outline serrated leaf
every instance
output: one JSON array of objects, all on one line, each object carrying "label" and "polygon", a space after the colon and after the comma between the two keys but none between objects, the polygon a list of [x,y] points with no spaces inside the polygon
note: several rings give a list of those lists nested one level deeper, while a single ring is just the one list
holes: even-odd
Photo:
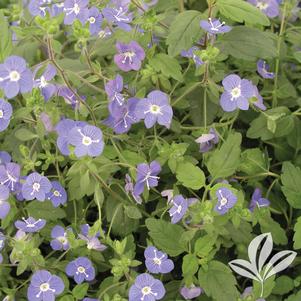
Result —
[{"label": "serrated leaf", "polygon": [[297,221],[294,227],[294,233],[295,231],[293,239],[294,241],[294,249],[301,249],[301,218],[300,216],[297,220]]},{"label": "serrated leaf", "polygon": [[72,291],[73,296],[77,299],[81,299],[84,298],[88,290],[89,286],[89,284],[87,283],[82,283],[84,284],[79,284],[74,287]]},{"label": "serrated leaf", "polygon": [[134,206],[126,206],[125,208],[125,212],[128,217],[132,219],[138,219],[142,218],[142,215],[138,208]]},{"label": "serrated leaf", "polygon": [[222,144],[221,149],[215,150],[213,154],[208,161],[207,166],[210,173],[212,177],[216,179],[230,176],[234,174],[240,162],[240,151],[241,153],[240,146],[242,137],[240,133],[234,133],[229,135],[226,141]]},{"label": "serrated leaf", "polygon": [[240,0],[218,0],[216,3],[217,7],[222,15],[234,21],[239,22],[245,22],[249,24],[258,24],[266,26],[270,26],[270,22],[267,16],[260,11],[259,9],[247,2]]},{"label": "serrated leaf", "polygon": [[200,26],[201,15],[199,11],[192,10],[188,10],[179,14],[172,23],[170,27],[170,31],[167,37],[166,42],[168,46],[168,54],[172,56],[178,55],[182,50],[186,50],[190,48],[193,44],[195,42],[199,39],[201,35],[201,31]]}]

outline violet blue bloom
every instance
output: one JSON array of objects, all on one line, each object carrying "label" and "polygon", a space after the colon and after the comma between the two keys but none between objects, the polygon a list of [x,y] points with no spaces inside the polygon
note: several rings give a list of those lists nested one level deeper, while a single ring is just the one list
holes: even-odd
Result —
[{"label": "violet blue bloom", "polygon": [[138,71],[141,67],[142,61],[143,61],[145,57],[145,53],[143,48],[135,41],[131,41],[129,44],[125,44],[118,42],[116,44],[116,49],[117,49],[119,53],[114,55],[114,61],[117,66],[122,70],[126,72],[133,70]]},{"label": "violet blue bloom", "polygon": [[99,156],[103,151],[104,145],[102,131],[97,127],[89,125],[85,125],[84,127],[74,127],[70,132],[69,143],[75,147],[74,152],[78,158],[82,157],[86,155],[93,157]]},{"label": "violet blue bloom", "polygon": [[232,27],[225,25],[225,22],[220,22],[219,20],[215,19],[208,18],[208,21],[204,20],[201,20],[200,25],[202,29],[209,33],[214,35],[217,34],[226,33],[230,31],[231,31]]},{"label": "violet blue bloom", "polygon": [[250,211],[254,211],[257,206],[259,208],[264,207],[268,207],[270,205],[270,201],[268,199],[264,198],[262,198],[262,193],[260,189],[258,188],[256,188],[253,193],[249,207]]},{"label": "violet blue bloom", "polygon": [[158,90],[155,90],[148,94],[147,98],[145,98],[139,101],[136,108],[136,115],[138,119],[144,119],[144,121],[146,128],[150,128],[155,125],[156,121],[159,124],[169,128],[172,120],[173,115],[173,111],[169,103],[168,95]]},{"label": "violet blue bloom", "polygon": [[152,273],[156,274],[161,273],[163,274],[171,272],[174,268],[174,264],[172,260],[168,259],[168,258],[167,254],[160,251],[156,248],[153,246],[148,246],[144,252],[145,262],[145,264],[149,272]]},{"label": "violet blue bloom", "polygon": [[107,7],[102,10],[102,13],[106,20],[116,26],[126,31],[131,31],[131,26],[127,23],[131,22],[133,18],[132,13],[128,13],[129,5],[130,1],[124,0],[115,0],[111,1],[110,6]]},{"label": "violet blue bloom", "polygon": [[201,295],[203,291],[202,288],[201,288],[193,285],[188,288],[189,287],[183,287],[180,289],[180,293],[184,298],[186,300],[190,300],[196,298]]},{"label": "violet blue bloom", "polygon": [[31,0],[28,6],[28,9],[31,15],[34,16],[38,16],[45,17],[47,12],[51,12],[50,11],[51,0]]},{"label": "violet blue bloom", "polygon": [[91,250],[102,251],[106,249],[107,247],[101,243],[98,237],[101,235],[98,232],[95,236],[89,235],[90,226],[87,224],[81,226],[81,232],[79,235],[79,237],[87,243],[87,249]]},{"label": "violet blue bloom", "polygon": [[61,3],[55,3],[52,5],[51,14],[54,17],[64,12],[64,4],[63,2]]},{"label": "violet blue bloom", "polygon": [[0,233],[0,251],[4,248],[5,244],[5,240],[6,240],[5,236],[1,231]]},{"label": "violet blue bloom", "polygon": [[0,64],[0,88],[4,90],[4,93],[7,98],[12,98],[16,96],[19,92],[24,93],[30,92],[33,87],[33,76],[32,72],[28,69],[26,65],[26,61],[21,57],[17,56],[11,56],[6,58],[3,64]]},{"label": "violet blue bloom", "polygon": [[[8,126],[10,122],[10,117],[11,119],[13,109],[12,108],[11,104],[2,99],[0,99],[0,132],[5,130]],[[1,82],[0,84],[1,86]]]},{"label": "violet blue bloom", "polygon": [[39,270],[34,273],[31,279],[31,281],[27,291],[27,297],[29,301],[54,301],[56,297],[61,294],[64,290],[64,283],[61,278],[57,276],[52,274],[46,270]]},{"label": "violet blue bloom", "polygon": [[0,219],[4,219],[7,215],[9,212],[11,207],[7,200],[9,197],[9,190],[6,186],[2,185],[0,185]]},{"label": "violet blue bloom", "polygon": [[[242,295],[241,294],[241,298],[243,298],[243,300],[249,300],[250,297],[254,297],[253,294],[253,287],[249,287],[245,288],[245,289]],[[265,299],[261,298],[260,299],[256,299],[256,301],[265,301]]]},{"label": "violet blue bloom", "polygon": [[279,5],[276,0],[248,0],[249,3],[253,5],[259,9],[266,15],[270,18],[274,18],[278,16],[279,14]]},{"label": "violet blue bloom", "polygon": [[260,109],[264,111],[265,109],[266,111],[266,106],[264,104],[262,96],[260,95],[258,90],[257,86],[253,85],[253,95],[251,99],[251,100],[255,99],[255,101],[253,101],[253,105]]},{"label": "violet blue bloom", "polygon": [[[77,99],[76,95],[74,94],[72,90],[65,86],[62,86],[58,88],[58,96],[59,96],[63,97],[66,103],[71,105],[73,109],[78,109],[80,105],[81,101]],[[82,101],[85,101],[85,99],[82,95],[81,97]]]},{"label": "violet blue bloom", "polygon": [[130,174],[126,174],[125,179],[126,184],[125,186],[125,190],[128,195],[130,192],[136,202],[139,204],[143,203],[142,202],[142,198],[138,195],[135,195],[134,192],[134,185],[130,176],[128,175]]},{"label": "violet blue bloom", "polygon": [[163,197],[167,197],[167,202],[168,204],[172,203],[174,193],[172,189],[168,189],[170,190],[165,190],[161,192],[161,196]]},{"label": "violet blue bloom", "polygon": [[0,265],[3,261],[3,257],[1,253],[0,256]]},{"label": "violet blue bloom", "polygon": [[213,128],[210,128],[209,133],[207,134],[203,134],[198,138],[195,141],[200,144],[200,152],[203,153],[210,151],[214,146],[216,144],[218,144],[219,140],[219,138],[216,132]]},{"label": "violet blue bloom", "polygon": [[158,182],[159,178],[158,175],[161,171],[161,167],[159,163],[156,161],[152,161],[149,165],[145,163],[138,164],[137,167],[137,178],[136,183],[134,187],[134,193],[135,195],[139,195],[143,193],[145,185],[149,191],[151,187],[155,187],[158,186]]},{"label": "violet blue bloom", "polygon": [[42,122],[47,133],[48,131],[48,133],[54,131],[54,128],[50,117],[47,113],[43,112],[41,112],[40,117],[40,119]]},{"label": "violet blue bloom", "polygon": [[10,154],[5,151],[0,151],[0,164],[10,163],[11,162],[11,158]]},{"label": "violet blue bloom", "polygon": [[220,104],[225,112],[232,112],[238,108],[242,110],[248,110],[249,106],[249,101],[248,99],[252,97],[254,92],[253,86],[251,82],[245,79],[241,79],[238,75],[232,74],[224,78],[222,82],[225,90],[221,96],[220,100]]},{"label": "violet blue bloom", "polygon": [[65,0],[64,5],[65,18],[64,19],[64,24],[68,25],[72,24],[77,18],[83,25],[85,24],[87,20],[89,15],[89,11],[87,7],[89,2],[89,0]]},{"label": "violet blue bloom", "polygon": [[274,74],[273,72],[269,72],[270,66],[263,60],[259,60],[257,63],[257,71],[263,78],[268,79],[273,79],[275,75]]},{"label": "violet blue bloom", "polygon": [[47,199],[51,200],[52,203],[54,207],[57,207],[66,203],[67,199],[67,194],[65,190],[62,186],[58,181],[53,181],[51,182],[52,188],[51,186],[51,191],[46,195]]},{"label": "violet blue bloom", "polygon": [[90,281],[94,280],[95,276],[95,270],[93,266],[91,261],[88,258],[84,257],[80,257],[72,261],[67,265],[65,270],[67,275],[70,277],[73,277],[76,283],[79,284],[85,281]]},{"label": "violet blue bloom", "polygon": [[166,292],[164,287],[161,281],[156,279],[152,276],[146,273],[145,273],[138,276],[137,277],[134,284],[131,287],[129,291],[129,301],[139,301],[137,300],[146,301],[152,301],[159,300],[163,298]]},{"label": "violet blue bloom", "polygon": [[89,30],[91,35],[96,35],[100,32],[101,28],[102,20],[103,20],[102,16],[99,11],[98,8],[93,6],[89,10],[88,23],[89,21]]},{"label": "violet blue bloom", "polygon": [[221,215],[223,215],[227,213],[229,209],[230,209],[235,205],[237,201],[237,197],[232,193],[232,191],[227,188],[223,187],[221,188],[220,188],[216,191],[216,195],[218,199],[217,203],[214,208],[215,211]]},{"label": "violet blue bloom", "polygon": [[[139,121],[136,116],[136,109],[137,105],[140,101],[136,98],[129,98],[127,102],[122,106],[118,106],[118,105],[111,106],[112,113],[110,115],[103,123],[113,129],[115,133],[120,134],[128,132],[133,124],[137,123]],[[109,107],[110,109],[110,104]]]},{"label": "violet blue bloom", "polygon": [[105,27],[104,29],[99,31],[97,35],[98,38],[100,39],[104,39],[112,35],[112,32],[110,28],[109,27]]},{"label": "violet blue bloom", "polygon": [[69,247],[69,242],[67,236],[67,231],[61,226],[57,225],[55,226],[54,226],[51,232],[52,242],[51,240],[50,244],[53,250],[67,250]]},{"label": "violet blue bloom", "polygon": [[28,217],[26,220],[23,216],[22,221],[18,219],[15,223],[15,227],[20,230],[27,233],[32,233],[37,232],[43,228],[46,224],[46,220],[42,219],[37,219],[37,220],[32,217]]},{"label": "violet blue bloom", "polygon": [[39,201],[43,201],[46,199],[46,195],[50,192],[52,186],[50,181],[49,181],[47,177],[43,176],[36,172],[34,172],[27,176],[25,183],[22,186],[22,193],[23,197],[27,200],[31,200],[36,199]]},{"label": "violet blue bloom", "polygon": [[121,75],[117,74],[115,79],[108,81],[105,85],[105,90],[110,100],[109,109],[110,113],[113,114],[119,107],[123,106],[125,102],[125,98],[121,92],[122,92],[123,88],[123,79]]},{"label": "violet blue bloom", "polygon": [[3,185],[4,185],[9,188],[10,191],[14,192],[16,189],[16,185],[19,181],[20,177],[20,165],[16,163],[10,162],[12,163],[7,163],[4,165],[0,165],[0,184]]},{"label": "violet blue bloom", "polygon": [[204,63],[201,59],[200,57],[195,54],[195,50],[196,51],[200,49],[196,46],[193,46],[193,47],[186,51],[184,49],[181,53],[182,58],[183,57],[192,58],[192,59],[194,62],[196,66],[197,67],[198,67],[204,64]]},{"label": "violet blue bloom", "polygon": [[101,301],[99,299],[91,298],[87,297],[82,300],[83,301]]},{"label": "violet blue bloom", "polygon": [[[55,94],[57,89],[55,84],[49,83],[55,76],[56,74],[56,69],[52,64],[48,64],[44,72],[41,76],[41,77],[35,80],[34,85],[34,86],[39,88],[45,100],[46,101],[47,101]],[[36,72],[38,71],[37,69]]]},{"label": "violet blue bloom", "polygon": [[181,195],[177,195],[173,197],[172,202],[172,206],[169,211],[169,214],[171,218],[171,223],[174,224],[178,223],[183,217],[185,214],[188,208],[188,201]]}]

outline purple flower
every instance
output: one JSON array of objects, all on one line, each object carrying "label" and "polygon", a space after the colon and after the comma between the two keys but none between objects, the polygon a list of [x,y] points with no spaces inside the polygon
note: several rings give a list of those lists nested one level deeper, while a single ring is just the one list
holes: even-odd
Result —
[{"label": "purple flower", "polygon": [[[7,102],[2,99],[0,99],[0,132],[5,130],[8,126],[10,122],[10,119],[12,115],[12,108],[11,104]],[[0,84],[1,86],[1,81]]]},{"label": "purple flower", "polygon": [[5,96],[8,98],[12,98],[16,96],[19,92],[24,93],[30,92],[33,87],[33,76],[32,72],[28,69],[26,65],[26,61],[21,57],[17,56],[11,56],[6,58],[3,64],[0,64],[0,86],[4,91]]},{"label": "purple flower", "polygon": [[262,194],[260,189],[258,188],[256,188],[253,193],[249,207],[250,211],[254,211],[257,206],[259,208],[264,207],[268,207],[270,205],[270,201],[268,199],[262,198]]},{"label": "purple flower", "polygon": [[84,257],[79,257],[68,264],[66,268],[66,274],[70,277],[74,277],[75,283],[79,284],[85,281],[90,281],[94,280],[95,276],[95,270],[93,266],[91,261],[88,258]]},{"label": "purple flower", "polygon": [[155,90],[148,94],[147,98],[140,100],[136,108],[136,116],[140,119],[144,119],[144,121],[146,128],[151,128],[156,122],[159,124],[169,128],[172,120],[173,115],[173,111],[169,103],[168,95],[158,90]]},{"label": "purple flower", "polygon": [[52,188],[51,186],[51,191],[46,195],[47,199],[51,200],[52,203],[54,207],[57,207],[66,203],[67,199],[67,194],[65,190],[62,186],[58,181],[53,181],[51,182]]},{"label": "purple flower", "polygon": [[40,117],[40,119],[42,122],[47,133],[48,131],[48,133],[54,131],[54,128],[50,117],[47,113],[43,112],[41,112]]},{"label": "purple flower", "polygon": [[52,229],[51,233],[51,237],[54,239],[50,242],[50,244],[53,250],[67,250],[69,247],[69,242],[67,237],[67,233],[63,227],[58,225],[57,225]]},{"label": "purple flower", "polygon": [[84,25],[88,19],[89,11],[87,7],[89,0],[65,0],[64,5],[65,18],[64,19],[64,24],[69,25],[71,24],[77,19]]},{"label": "purple flower", "polygon": [[180,289],[180,293],[185,299],[186,300],[190,300],[194,298],[196,298],[201,295],[202,291],[203,292],[202,288],[201,288],[193,285],[188,288],[189,287],[183,287]]},{"label": "purple flower", "polygon": [[85,125],[84,127],[74,127],[70,132],[69,143],[75,147],[74,151],[75,155],[79,158],[88,155],[92,157],[99,156],[102,152],[104,147],[104,143],[102,137],[102,131],[97,127],[89,125]]},{"label": "purple flower", "polygon": [[225,91],[221,96],[220,101],[222,108],[225,112],[231,112],[238,108],[242,110],[248,110],[249,106],[249,102],[248,99],[252,97],[254,92],[252,83],[245,79],[241,79],[238,75],[232,74],[226,77],[225,77],[222,83],[224,87]]},{"label": "purple flower", "polygon": [[252,100],[255,99],[257,100],[255,101],[253,101],[253,105],[254,105],[260,109],[262,110],[266,110],[266,106],[264,104],[262,96],[260,95],[258,90],[257,86],[253,85],[253,93]]},{"label": "purple flower", "polygon": [[193,46],[193,47],[186,51],[184,49],[181,53],[182,58],[183,57],[192,58],[196,66],[197,67],[198,67],[204,64],[204,63],[201,59],[200,57],[195,54],[195,50],[196,51],[200,49],[196,46]]},{"label": "purple flower", "polygon": [[162,274],[171,272],[174,268],[174,264],[172,260],[168,259],[167,254],[164,253],[160,251],[153,246],[148,246],[144,252],[145,260],[145,264],[149,272],[155,274],[162,273]]},{"label": "purple flower", "polygon": [[128,175],[130,174],[126,174],[125,179],[126,184],[125,186],[125,190],[128,195],[130,192],[136,202],[139,204],[143,203],[142,202],[142,198],[138,195],[135,195],[134,192],[134,185],[130,176]]},{"label": "purple flower", "polygon": [[125,98],[121,92],[122,92],[123,88],[123,79],[121,75],[117,74],[116,78],[107,82],[105,85],[105,90],[110,100],[109,110],[111,114],[115,114],[113,113],[118,110],[119,107],[123,106],[125,102]]},{"label": "purple flower", "polygon": [[54,301],[56,297],[63,292],[65,287],[64,283],[60,277],[53,275],[49,272],[45,270],[39,270],[33,274],[30,284],[27,291],[27,296],[29,301]]},{"label": "purple flower", "polygon": [[10,191],[14,192],[16,189],[16,185],[19,181],[20,177],[20,165],[12,162],[13,163],[7,163],[4,165],[0,165],[0,184],[3,185],[7,186],[10,190]]},{"label": "purple flower", "polygon": [[89,21],[89,30],[91,35],[96,35],[100,32],[101,28],[102,20],[103,20],[102,16],[99,11],[98,8],[93,6],[89,10],[88,23]]},{"label": "purple flower", "polygon": [[144,301],[153,301],[162,299],[164,296],[166,291],[161,281],[156,279],[152,276],[146,273],[145,273],[138,276],[137,277],[134,284],[131,287],[129,291],[129,301],[135,301],[139,300]]},{"label": "purple flower", "polygon": [[174,195],[172,202],[172,206],[169,211],[169,214],[171,218],[171,223],[174,224],[175,224],[181,220],[185,214],[188,208],[188,201],[181,195],[176,195],[175,197]]},{"label": "purple flower", "polygon": [[[56,74],[56,69],[52,64],[48,64],[44,72],[41,76],[41,77],[35,80],[34,85],[34,86],[39,88],[45,100],[46,101],[50,99],[56,92],[57,89],[55,84],[49,83],[55,76]],[[38,71],[37,69],[36,72]]]},{"label": "purple flower", "polygon": [[18,220],[15,223],[15,227],[20,230],[27,233],[32,233],[37,232],[43,228],[46,224],[46,220],[42,219],[38,219],[36,220],[32,217],[28,217],[27,219],[23,218],[21,219],[24,221]]},{"label": "purple flower", "polygon": [[0,251],[4,248],[5,244],[5,240],[6,240],[5,236],[1,231],[0,233]]},{"label": "purple flower", "polygon": [[248,0],[248,2],[255,6],[259,9],[270,18],[273,18],[278,16],[279,14],[279,5],[276,0]]},{"label": "purple flower", "polygon": [[270,66],[263,60],[259,60],[257,63],[257,71],[263,78],[268,79],[273,79],[274,77],[275,76],[273,72],[269,72],[269,70]]},{"label": "purple flower", "polygon": [[101,301],[99,299],[91,298],[85,297],[87,298],[85,298],[81,301]]},{"label": "purple flower", "polygon": [[11,158],[10,154],[5,151],[0,151],[0,164],[3,164],[11,162]]},{"label": "purple flower", "polygon": [[0,256],[0,265],[3,261],[3,257],[1,253]]},{"label": "purple flower", "polygon": [[54,17],[64,12],[64,3],[54,3],[52,6],[51,13],[53,17]]},{"label": "purple flower", "polygon": [[38,16],[45,17],[46,15],[46,13],[50,11],[50,7],[51,1],[39,0],[31,0],[28,6],[28,9],[31,15],[35,16],[40,15]]},{"label": "purple flower", "polygon": [[161,192],[161,196],[163,197],[167,197],[167,202],[168,204],[172,203],[174,193],[172,189],[168,189],[170,190],[165,190]]},{"label": "purple flower", "polygon": [[217,34],[226,33],[230,31],[231,31],[232,27],[225,25],[225,22],[220,22],[219,20],[215,19],[208,18],[208,21],[204,20],[203,19],[200,23],[201,28],[207,32],[214,35]]},{"label": "purple flower", "polygon": [[51,187],[51,182],[49,181],[47,177],[43,176],[36,172],[34,172],[27,176],[25,183],[22,186],[22,193],[23,197],[27,200],[31,200],[36,199],[39,201],[44,201],[46,198],[46,194],[50,192],[52,185]]},{"label": "purple flower", "polygon": [[90,226],[87,224],[85,224],[81,226],[81,234],[79,234],[79,237],[87,243],[87,247],[90,251],[92,249],[98,251],[102,251],[106,249],[107,247],[101,243],[99,239],[98,238],[100,235],[98,232],[95,236],[89,235]]},{"label": "purple flower", "polygon": [[[128,132],[133,124],[137,123],[139,121],[136,116],[136,109],[137,105],[140,101],[136,98],[129,98],[127,102],[124,105],[120,106],[115,103],[115,105],[111,107],[111,111],[112,111],[110,115],[103,123],[113,129],[115,133],[120,134]],[[109,103],[109,107],[110,109],[110,105]]]},{"label": "purple flower", "polygon": [[107,7],[102,10],[102,13],[108,22],[109,22],[126,31],[130,31],[131,27],[128,23],[132,22],[132,13],[128,13],[129,5],[130,1],[124,0],[113,0],[112,2],[111,0],[111,5]]},{"label": "purple flower", "polygon": [[161,171],[161,167],[159,163],[156,161],[152,161],[149,165],[145,163],[139,164],[137,167],[137,178],[136,183],[134,187],[134,193],[135,195],[139,195],[143,193],[145,184],[148,190],[152,187],[156,187],[158,185],[158,181],[159,179],[158,175]]},{"label": "purple flower", "polygon": [[6,201],[9,197],[9,190],[6,186],[2,185],[0,185],[0,219],[4,219],[6,217],[10,210],[10,204]]},{"label": "purple flower", "polygon": [[219,142],[219,138],[216,132],[213,128],[210,128],[209,133],[207,134],[203,134],[198,138],[195,141],[200,144],[200,152],[203,153],[210,151],[214,146],[216,144]]},{"label": "purple flower", "polygon": [[119,53],[114,56],[114,61],[117,66],[122,70],[126,72],[133,70],[137,71],[141,68],[141,64],[142,60],[144,60],[145,56],[145,53],[143,48],[135,41],[131,41],[129,44],[125,44],[118,42],[116,44],[116,49],[117,49]]},{"label": "purple flower", "polygon": [[[60,96],[64,98],[65,102],[71,105],[73,109],[78,109],[80,104],[80,102],[77,98],[75,94],[74,94],[72,90],[65,86],[60,86],[58,90],[58,96]],[[83,102],[85,99],[82,95],[81,98]]]},{"label": "purple flower", "polygon": [[220,188],[216,191],[216,195],[218,199],[218,201],[214,209],[215,211],[221,215],[223,215],[227,213],[229,209],[233,207],[236,203],[237,202],[237,198],[228,188],[222,187],[223,188]]}]

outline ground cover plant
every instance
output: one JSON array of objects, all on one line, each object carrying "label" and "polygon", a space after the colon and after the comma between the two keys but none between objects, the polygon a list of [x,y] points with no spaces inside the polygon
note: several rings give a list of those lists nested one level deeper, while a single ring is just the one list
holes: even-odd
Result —
[{"label": "ground cover plant", "polygon": [[182,300],[219,301],[301,301],[301,120],[301,24],[300,1],[290,0],[59,0],[0,0],[0,8],[0,235],[0,300],[69,301],[75,300],[94,301],[178,301]]}]

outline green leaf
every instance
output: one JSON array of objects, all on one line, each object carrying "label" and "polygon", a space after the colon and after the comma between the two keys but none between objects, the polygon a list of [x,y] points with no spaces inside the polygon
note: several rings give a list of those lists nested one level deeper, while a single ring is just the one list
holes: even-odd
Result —
[{"label": "green leaf", "polygon": [[125,208],[125,212],[128,217],[132,219],[138,219],[142,218],[142,215],[138,208],[134,206],[126,206]]},{"label": "green leaf", "polygon": [[149,233],[150,237],[152,238],[156,246],[171,256],[177,256],[186,251],[186,249],[183,245],[179,239],[184,232],[184,230],[181,226],[162,220],[151,218],[146,219],[146,226],[150,232]]},{"label": "green leaf", "polygon": [[0,11],[0,26],[1,30],[0,41],[0,62],[3,62],[7,56],[8,57],[11,53],[12,49],[12,37],[11,33],[9,29],[9,25],[7,21],[7,19],[4,15],[2,11]]},{"label": "green leaf", "polygon": [[283,186],[281,188],[289,203],[293,208],[297,208],[300,209],[301,207],[301,189],[300,191],[301,183],[301,171],[299,167],[295,167],[292,163],[288,162],[284,162],[282,168],[281,181]]},{"label": "green leaf", "polygon": [[199,265],[198,264],[198,260],[196,256],[192,254],[188,254],[184,256],[182,265],[182,269],[184,278],[188,278],[191,279],[198,270]]},{"label": "green leaf", "polygon": [[207,268],[201,267],[199,271],[198,276],[200,286],[204,289],[206,295],[213,298],[213,300],[220,301],[232,301],[237,300],[238,296],[238,292],[236,288],[236,280],[232,272],[229,267],[222,263],[218,261],[210,261]]},{"label": "green leaf", "polygon": [[205,185],[205,176],[202,170],[198,167],[189,162],[181,162],[177,167],[176,172],[176,176],[179,181],[186,187],[197,190],[201,188]]},{"label": "green leaf", "polygon": [[217,238],[213,235],[205,235],[205,236],[198,238],[195,244],[194,248],[194,252],[197,256],[202,258],[207,256],[212,250],[214,246],[216,239]]},{"label": "green leaf", "polygon": [[55,208],[50,201],[46,201],[42,202],[34,201],[35,202],[30,202],[26,207],[27,212],[28,210],[29,215],[35,218],[40,218],[45,219],[49,221],[53,220],[54,221],[64,218],[66,215],[64,210],[60,208]]},{"label": "green leaf", "polygon": [[73,288],[72,292],[73,296],[77,299],[81,299],[84,298],[88,290],[89,286],[89,284],[88,283],[85,283],[77,285]]},{"label": "green leaf", "polygon": [[295,59],[300,63],[301,63],[301,51],[298,51],[293,54]]},{"label": "green leaf", "polygon": [[294,233],[295,231],[293,239],[294,241],[294,249],[301,249],[301,218],[300,216],[297,220],[297,221],[294,227]]},{"label": "green leaf", "polygon": [[236,170],[240,163],[240,151],[241,153],[240,146],[242,138],[241,133],[231,133],[223,144],[220,149],[214,151],[213,155],[209,159],[207,166],[210,173],[212,177],[216,179],[218,178],[222,178],[230,176],[234,174]]},{"label": "green leaf", "polygon": [[28,141],[38,137],[38,136],[27,129],[23,128],[19,129],[15,132],[15,137],[21,141]]},{"label": "green leaf", "polygon": [[254,175],[268,171],[267,161],[264,153],[258,148],[253,148],[255,149],[248,149],[242,152],[241,157],[241,162],[238,168],[241,171],[249,175]]},{"label": "green leaf", "polygon": [[280,295],[284,295],[294,289],[294,280],[291,278],[285,275],[278,277],[275,282],[276,282],[275,286],[272,292],[274,294]]},{"label": "green leaf", "polygon": [[236,22],[241,22],[239,23],[245,22],[249,24],[258,24],[266,26],[270,26],[270,22],[267,16],[260,11],[259,9],[247,2],[240,0],[217,0],[216,5],[222,15]]},{"label": "green leaf", "polygon": [[150,60],[150,63],[153,68],[158,72],[160,72],[168,78],[173,78],[181,82],[183,81],[183,77],[181,71],[181,67],[177,60],[163,53],[159,53],[154,57]]},{"label": "green leaf", "polygon": [[182,13],[178,14],[174,21],[172,23],[170,27],[170,31],[167,37],[166,42],[168,46],[168,54],[172,56],[178,55],[182,50],[186,50],[190,48],[193,44],[195,42],[199,39],[201,35],[201,31],[200,26],[201,15],[199,11],[189,10]]},{"label": "green leaf", "polygon": [[250,61],[256,61],[258,58],[269,59],[277,56],[277,51],[274,40],[270,34],[262,31],[256,28],[252,28],[244,26],[235,26],[231,31],[220,38],[216,45],[217,45],[224,54],[230,55],[237,59],[242,59]]}]

